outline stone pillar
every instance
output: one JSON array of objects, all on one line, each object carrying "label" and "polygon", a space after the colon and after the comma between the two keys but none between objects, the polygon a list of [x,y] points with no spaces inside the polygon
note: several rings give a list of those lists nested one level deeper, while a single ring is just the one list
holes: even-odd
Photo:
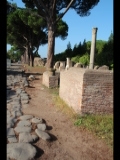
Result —
[{"label": "stone pillar", "polygon": [[65,69],[65,61],[60,61],[59,71],[61,71],[61,70]]},{"label": "stone pillar", "polygon": [[98,28],[93,28],[92,31],[92,38],[91,47],[90,58],[90,62],[89,69],[93,69],[94,67],[94,58],[96,45],[96,40],[97,32]]},{"label": "stone pillar", "polygon": [[70,58],[66,58],[67,60],[66,65],[66,69],[69,69],[71,64],[70,62]]}]

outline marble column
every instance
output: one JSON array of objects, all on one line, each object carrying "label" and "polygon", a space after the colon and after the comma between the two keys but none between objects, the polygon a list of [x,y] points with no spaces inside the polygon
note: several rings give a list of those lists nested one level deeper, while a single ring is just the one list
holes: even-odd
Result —
[{"label": "marble column", "polygon": [[70,58],[66,58],[67,62],[66,60],[66,69],[69,69],[71,64],[70,63]]},{"label": "marble column", "polygon": [[96,40],[97,32],[98,28],[93,28],[92,31],[92,39],[91,46],[90,59],[89,69],[93,69],[94,67],[94,59],[96,46]]}]

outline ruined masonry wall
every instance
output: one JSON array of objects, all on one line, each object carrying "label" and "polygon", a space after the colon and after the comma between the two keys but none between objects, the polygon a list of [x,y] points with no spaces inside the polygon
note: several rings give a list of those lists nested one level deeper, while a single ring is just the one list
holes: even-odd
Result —
[{"label": "ruined masonry wall", "polygon": [[62,99],[71,107],[77,112],[75,113],[113,113],[113,73],[110,72],[112,71],[103,71],[86,69],[76,68],[71,68],[67,71],[61,72],[60,77],[60,89],[59,94]]},{"label": "ruined masonry wall", "polygon": [[82,94],[83,78],[83,77],[85,70],[83,69],[80,70],[80,68],[75,68],[73,67],[66,71],[67,70],[60,72],[60,83],[59,96],[71,107],[77,112],[79,112],[81,110]]},{"label": "ruined masonry wall", "polygon": [[47,71],[43,73],[43,75],[42,84],[48,87],[49,88],[53,88],[58,87],[58,75],[52,76],[51,77]]}]

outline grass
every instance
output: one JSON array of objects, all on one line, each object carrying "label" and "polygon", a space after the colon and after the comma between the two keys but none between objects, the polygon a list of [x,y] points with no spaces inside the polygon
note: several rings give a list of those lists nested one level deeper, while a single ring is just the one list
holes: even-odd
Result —
[{"label": "grass", "polygon": [[55,105],[58,109],[59,110],[66,114],[67,114],[72,120],[74,116],[75,118],[76,114],[75,111],[66,104],[59,96],[59,88],[52,88],[54,89],[49,89],[49,93],[52,94],[53,100],[55,104]]},{"label": "grass", "polygon": [[113,115],[88,115],[90,114],[83,116],[78,116],[78,117],[74,124],[77,126],[84,128],[86,128],[90,131],[92,132],[101,139],[105,139],[104,140],[109,146],[113,147]]},{"label": "grass", "polygon": [[27,65],[27,64],[23,65],[31,72],[37,72],[42,73],[46,71],[46,68],[43,66],[38,66],[32,67]]}]

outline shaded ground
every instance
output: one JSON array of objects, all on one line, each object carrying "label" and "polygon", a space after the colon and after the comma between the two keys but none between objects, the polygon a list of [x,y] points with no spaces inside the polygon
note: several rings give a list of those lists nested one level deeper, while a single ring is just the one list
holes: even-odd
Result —
[{"label": "shaded ground", "polygon": [[[38,160],[112,160],[113,158],[112,150],[101,140],[100,140],[87,131],[77,128],[70,119],[69,116],[65,115],[59,108],[55,106],[53,99],[53,97],[50,93],[47,88],[42,85],[42,74],[37,73],[35,72],[40,72],[38,68],[34,69],[36,70],[32,69],[31,74],[35,74],[36,80],[30,82],[31,87],[27,88],[26,89],[27,93],[31,96],[31,99],[29,103],[29,107],[23,110],[23,113],[27,114],[31,114],[40,117],[44,119],[47,125],[47,131],[53,139],[49,142],[47,142],[41,139],[34,145],[38,146],[36,148],[39,152],[35,159]],[[25,73],[28,75],[30,74],[30,70],[29,73]]]}]

